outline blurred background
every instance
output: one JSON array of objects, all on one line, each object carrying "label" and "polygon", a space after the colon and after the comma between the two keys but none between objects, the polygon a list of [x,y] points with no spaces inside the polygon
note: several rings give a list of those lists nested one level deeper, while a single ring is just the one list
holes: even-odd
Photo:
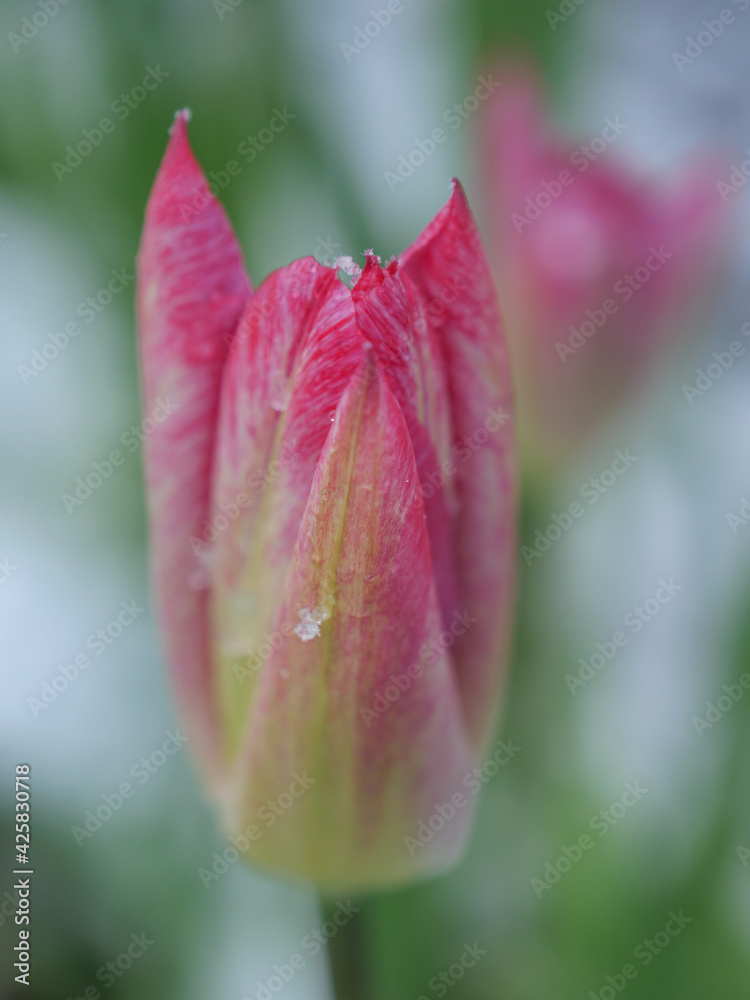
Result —
[{"label": "blurred background", "polygon": [[[4,0],[0,16],[0,246],[2,526],[0,541],[0,612],[3,621],[1,722],[0,997],[231,1000],[269,996],[268,981],[324,920],[314,893],[232,863],[210,883],[203,877],[224,847],[185,753],[162,750],[179,727],[163,668],[148,586],[133,308],[134,259],[147,198],[176,108],[192,108],[192,144],[238,231],[254,283],[296,257],[399,253],[447,200],[449,178],[462,178],[488,246],[494,245],[492,165],[484,161],[486,116],[466,103],[488,72],[501,81],[507,55],[533,60],[570,149],[599,135],[608,116],[628,122],[616,155],[666,178],[693,155],[713,164],[708,191],[729,222],[720,255],[705,256],[704,271],[719,263],[720,275],[698,302],[686,285],[687,329],[587,439],[548,474],[527,475],[520,542],[538,556],[519,556],[520,597],[513,663],[498,735],[522,749],[485,787],[469,852],[451,875],[375,899],[364,915],[376,996],[396,1000],[447,995],[476,1000],[746,997],[750,971],[750,695],[740,682],[750,668],[750,360],[736,352],[729,367],[712,357],[748,343],[750,255],[742,164],[750,155],[749,3],[726,0],[726,7],[689,0],[440,0],[317,0]],[[12,801],[15,764],[31,764],[33,797],[32,986],[14,984]],[[636,458],[569,527],[546,534],[620,450]],[[331,996],[325,953],[306,953],[305,965],[282,988],[288,1000]],[[458,103],[467,112],[416,170],[395,182],[399,166]],[[115,448],[126,456],[88,495],[75,489]],[[224,170],[251,135],[261,147],[235,178]],[[458,980],[456,963],[474,942],[484,954]],[[278,132],[263,132],[276,114],[289,122]],[[116,804],[124,781],[135,793]],[[734,175],[736,191],[717,188]]]}]

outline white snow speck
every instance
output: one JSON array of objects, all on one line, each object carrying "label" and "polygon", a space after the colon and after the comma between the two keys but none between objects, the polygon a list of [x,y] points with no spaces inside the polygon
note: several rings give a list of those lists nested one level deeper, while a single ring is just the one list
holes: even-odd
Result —
[{"label": "white snow speck", "polygon": [[300,609],[299,616],[300,620],[294,629],[294,633],[303,641],[308,641],[320,635],[320,624],[329,617],[329,613],[325,608],[319,607],[311,611],[308,607]]}]

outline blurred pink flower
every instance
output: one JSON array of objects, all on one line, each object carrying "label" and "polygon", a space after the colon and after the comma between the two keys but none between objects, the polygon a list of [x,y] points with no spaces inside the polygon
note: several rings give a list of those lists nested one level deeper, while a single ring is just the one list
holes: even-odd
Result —
[{"label": "blurred pink flower", "polygon": [[393,882],[446,866],[457,856],[469,826],[472,804],[458,810],[439,836],[417,834],[439,804],[449,803],[482,752],[494,724],[509,629],[515,555],[515,483],[508,365],[492,280],[461,186],[412,247],[384,267],[371,251],[362,272],[348,257],[336,261],[356,280],[349,289],[333,269],[306,257],[272,273],[253,294],[232,229],[189,149],[185,113],[178,115],[148,205],[138,264],[138,319],[145,412],[159,399],[170,399],[174,411],[146,441],[146,463],[154,580],[173,680],[197,758],[235,846],[257,862],[338,888]]},{"label": "blurred pink flower", "polygon": [[528,67],[509,66],[489,107],[484,140],[487,146],[484,164],[494,255],[518,386],[519,432],[533,455],[549,464],[562,461],[600,425],[603,417],[644,381],[669,343],[686,332],[711,285],[723,220],[715,182],[706,164],[689,168],[682,177],[658,183],[637,176],[611,147],[629,127],[618,115],[607,118],[598,136],[579,145],[558,139],[548,120],[537,79]]}]

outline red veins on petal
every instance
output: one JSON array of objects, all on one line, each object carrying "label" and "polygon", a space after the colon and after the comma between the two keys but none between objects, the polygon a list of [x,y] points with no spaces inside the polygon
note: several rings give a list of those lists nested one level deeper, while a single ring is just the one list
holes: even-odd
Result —
[{"label": "red veins on petal", "polygon": [[[508,362],[489,269],[461,187],[408,251],[384,266],[371,250],[352,290],[310,257],[273,272],[252,296],[232,230],[189,149],[183,113],[178,117],[148,205],[138,267],[140,346],[146,413],[160,402],[171,411],[145,443],[155,582],[175,683],[197,752],[232,830],[243,830],[297,773],[315,779],[281,824],[247,850],[260,862],[312,877],[324,885],[375,885],[444,866],[454,858],[466,836],[472,809],[467,808],[415,857],[404,844],[435,807],[459,791],[494,718],[508,632],[513,583],[515,498]],[[414,680],[386,700],[395,673]]]},{"label": "red veins on petal", "polygon": [[240,250],[224,211],[208,190],[205,179],[188,145],[185,112],[176,117],[166,153],[149,200],[137,265],[137,299],[144,410],[147,416],[161,403],[172,411],[145,441],[145,453],[155,590],[165,628],[167,650],[180,703],[192,725],[199,758],[212,773],[218,768],[216,722],[211,689],[210,635],[206,581],[189,539],[200,534],[209,510],[211,473],[222,370],[233,329],[251,293]]},{"label": "red veins on petal", "polygon": [[[342,399],[315,473],[283,597],[272,625],[275,632],[288,635],[265,664],[246,730],[246,742],[238,760],[237,787],[241,815],[251,815],[277,788],[279,774],[307,771],[316,781],[261,849],[267,864],[292,864],[328,885],[402,876],[414,865],[402,841],[432,809],[434,801],[444,801],[458,788],[472,761],[449,651],[422,663],[420,680],[371,729],[363,723],[361,710],[389,685],[396,665],[420,664],[420,648],[441,630],[441,619],[411,437],[395,396],[371,357],[356,373]],[[451,855],[464,837],[470,809],[435,849]],[[312,631],[301,629],[313,609],[318,612]],[[437,859],[428,849],[418,864],[428,867]],[[298,627],[289,635],[288,623]]]},{"label": "red veins on petal", "polygon": [[[444,357],[451,413],[453,477],[458,506],[450,527],[455,561],[458,608],[473,619],[471,626],[456,642],[454,655],[470,729],[478,745],[484,741],[495,714],[510,627],[515,561],[516,479],[512,422],[512,395],[509,360],[492,277],[463,189],[455,180],[452,198],[418,239],[400,258],[402,281],[423,299],[430,332],[440,345]],[[444,308],[429,307],[439,301]]]}]

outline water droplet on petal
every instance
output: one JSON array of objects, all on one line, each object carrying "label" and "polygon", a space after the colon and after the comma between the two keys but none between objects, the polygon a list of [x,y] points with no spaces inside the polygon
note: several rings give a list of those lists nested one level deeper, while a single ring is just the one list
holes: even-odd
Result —
[{"label": "water droplet on petal", "polygon": [[299,623],[294,630],[295,634],[300,637],[304,641],[308,641],[314,638],[320,634],[319,628],[309,623]]},{"label": "water droplet on petal", "polygon": [[299,616],[300,620],[294,629],[294,633],[304,641],[308,641],[320,635],[320,626],[323,621],[330,617],[328,610],[323,607],[319,607],[312,610],[306,607],[299,610]]},{"label": "water droplet on petal", "polygon": [[353,259],[350,255],[340,255],[334,259],[333,263],[336,268],[342,270],[348,275],[354,277],[359,277],[361,273],[361,268]]},{"label": "water droplet on petal", "polygon": [[350,287],[354,285],[360,279],[362,272],[362,268],[354,260],[350,255],[340,255],[333,260],[333,268],[344,271],[347,276],[351,279]]}]

